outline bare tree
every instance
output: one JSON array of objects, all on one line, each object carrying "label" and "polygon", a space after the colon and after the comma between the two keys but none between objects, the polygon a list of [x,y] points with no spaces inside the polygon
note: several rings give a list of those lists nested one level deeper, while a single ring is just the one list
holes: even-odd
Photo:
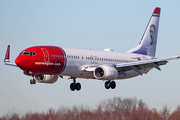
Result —
[{"label": "bare tree", "polygon": [[154,109],[149,109],[148,107],[142,99],[138,100],[137,98],[126,98],[122,99],[121,97],[115,97],[112,99],[105,99],[99,103],[95,109],[90,109],[89,107],[85,106],[77,106],[75,105],[71,108],[66,107],[62,106],[57,110],[51,108],[46,112],[40,112],[42,113],[34,112],[28,112],[24,115],[21,117],[15,112],[11,112],[1,117],[0,116],[0,120],[180,120],[180,106],[178,106],[176,110],[170,114],[170,110],[166,104],[165,104],[160,112],[157,112],[157,110],[153,108]]},{"label": "bare tree", "polygon": [[166,103],[164,106],[163,104],[163,107],[161,111],[160,112],[160,113],[162,120],[168,120],[168,119],[170,115],[170,107],[169,109]]},{"label": "bare tree", "polygon": [[173,113],[172,111],[172,113],[169,118],[169,120],[180,120],[180,104]]}]

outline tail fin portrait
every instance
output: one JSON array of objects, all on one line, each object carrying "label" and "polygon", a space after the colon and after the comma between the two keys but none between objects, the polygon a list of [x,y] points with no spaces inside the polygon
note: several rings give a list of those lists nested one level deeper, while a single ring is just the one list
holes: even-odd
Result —
[{"label": "tail fin portrait", "polygon": [[156,51],[157,38],[158,34],[159,21],[160,17],[160,8],[158,7],[156,7],[151,17],[149,22],[143,35],[141,41],[138,46],[126,52],[129,53],[133,53],[146,55],[150,56],[155,57]]}]

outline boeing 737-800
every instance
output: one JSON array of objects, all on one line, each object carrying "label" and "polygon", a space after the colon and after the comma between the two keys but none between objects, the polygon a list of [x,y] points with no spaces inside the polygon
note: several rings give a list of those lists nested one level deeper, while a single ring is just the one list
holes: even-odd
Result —
[{"label": "boeing 737-800", "polygon": [[81,83],[76,82],[76,78],[94,79],[101,80],[105,80],[105,89],[110,89],[108,88],[114,89],[116,86],[115,80],[127,79],[148,73],[151,69],[155,68],[161,70],[159,66],[167,64],[169,60],[179,59],[180,56],[177,56],[165,58],[155,58],[157,40],[160,15],[160,8],[156,7],[152,15],[143,35],[141,41],[138,46],[124,53],[120,52],[115,52],[111,49],[104,49],[104,51],[91,50],[59,47],[55,46],[36,46],[28,48],[22,51],[16,59],[15,63],[11,63],[9,59],[10,53],[10,45],[8,45],[7,50],[4,61],[6,65],[16,66],[23,70],[24,74],[27,75],[32,76],[32,79],[30,81],[31,84],[35,84],[36,82],[43,83],[53,83],[57,81],[58,77],[69,76],[69,79],[73,79],[73,81],[70,85],[70,89],[73,91],[75,90],[79,91],[81,88]]}]

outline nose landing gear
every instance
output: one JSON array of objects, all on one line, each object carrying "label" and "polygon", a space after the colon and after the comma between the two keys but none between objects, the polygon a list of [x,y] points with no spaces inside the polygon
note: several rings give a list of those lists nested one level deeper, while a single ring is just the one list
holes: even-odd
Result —
[{"label": "nose landing gear", "polygon": [[35,79],[31,79],[30,82],[31,86],[33,84],[36,84],[36,80]]}]

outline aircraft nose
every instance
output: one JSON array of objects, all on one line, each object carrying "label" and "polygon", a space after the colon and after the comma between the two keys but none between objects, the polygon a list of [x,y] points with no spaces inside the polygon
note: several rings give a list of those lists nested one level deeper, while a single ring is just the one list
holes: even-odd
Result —
[{"label": "aircraft nose", "polygon": [[30,61],[29,56],[23,55],[19,55],[15,60],[16,65],[22,70],[25,71],[31,71],[31,68],[34,67],[32,63],[30,63],[31,59]]},{"label": "aircraft nose", "polygon": [[16,65],[19,66],[20,66],[21,62],[20,64],[20,60],[18,56],[15,61]]},{"label": "aircraft nose", "polygon": [[23,69],[27,67],[27,62],[28,62],[25,57],[22,56],[18,56],[15,61],[16,65],[20,68]]}]

